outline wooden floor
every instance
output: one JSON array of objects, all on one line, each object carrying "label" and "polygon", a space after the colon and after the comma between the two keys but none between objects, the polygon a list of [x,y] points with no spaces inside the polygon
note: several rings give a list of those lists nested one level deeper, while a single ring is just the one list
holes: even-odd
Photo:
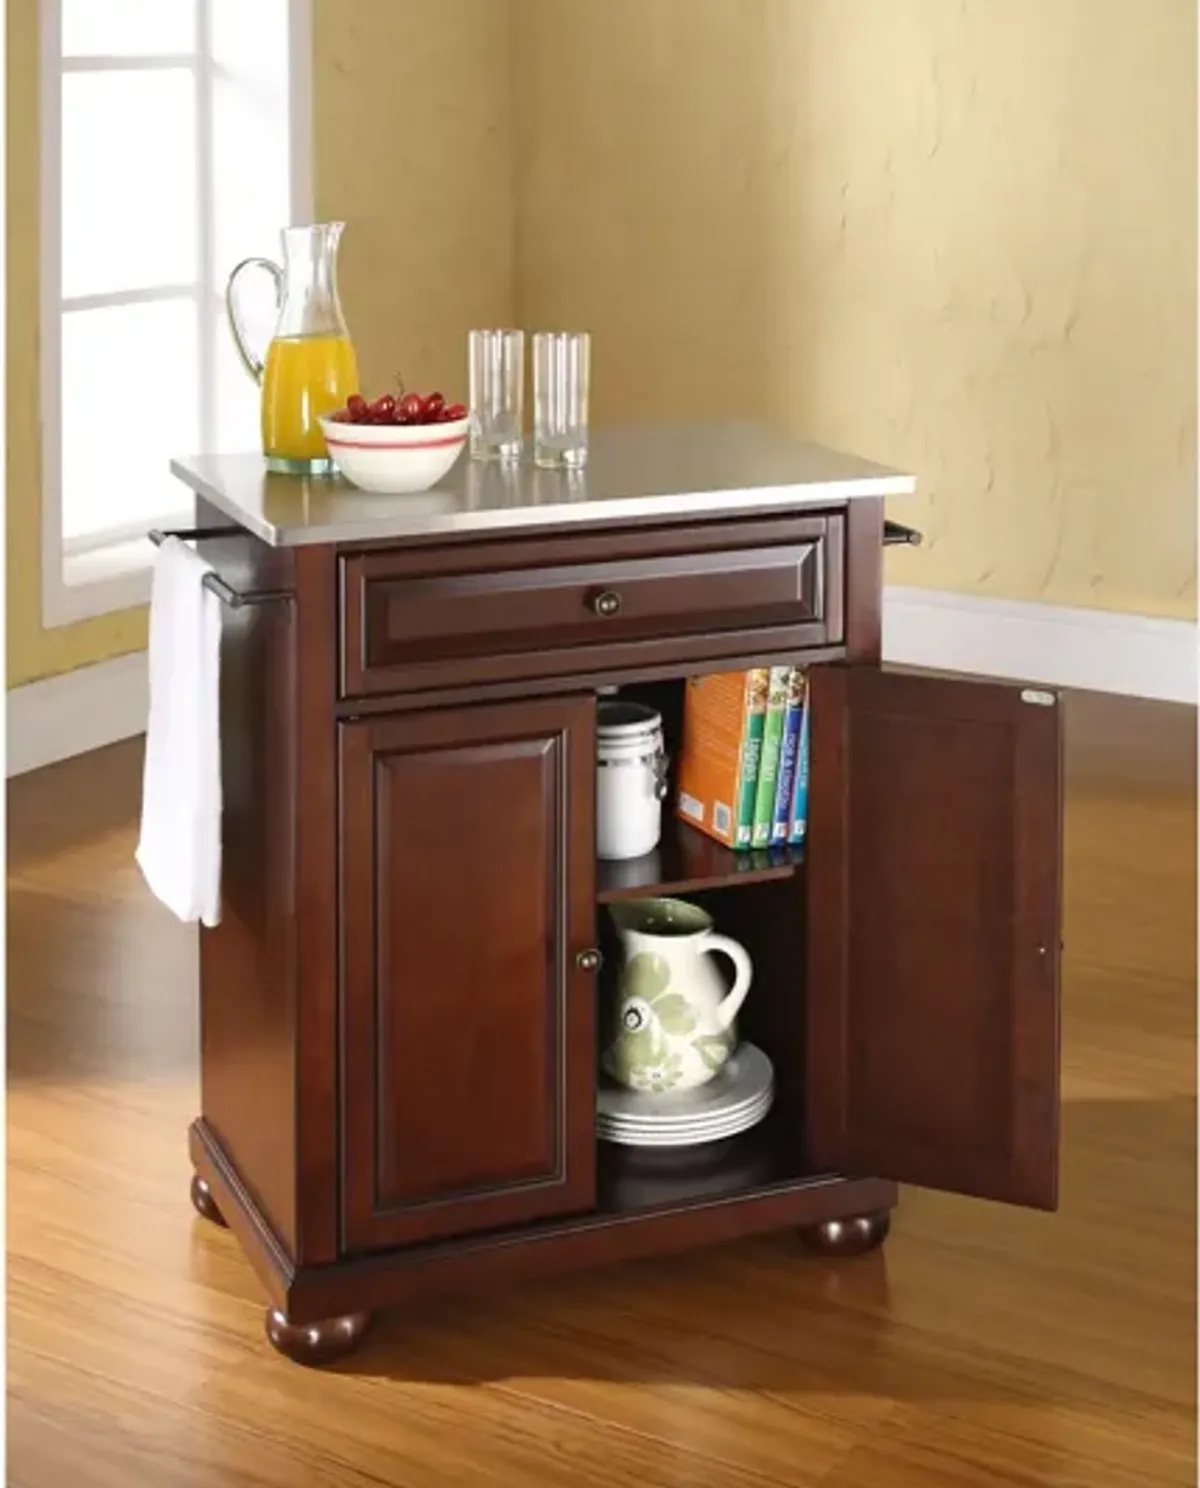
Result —
[{"label": "wooden floor", "polygon": [[205,1485],[680,1484],[900,1488],[1040,1484],[1133,1488],[1195,1483],[1195,714],[1162,705],[1070,698],[1063,1206],[1054,1217],[907,1189],[886,1249],[859,1261],[827,1264],[800,1256],[789,1236],[527,1288],[494,1301],[446,1302],[384,1317],[362,1352],[336,1372],[305,1372],[275,1357],[261,1336],[262,1296],[232,1237],[192,1218],[183,1132],[197,1102],[194,938],[149,902],[131,861],[138,780],[137,750],[120,746],[10,785],[8,1003],[9,1479],[18,1488]]}]

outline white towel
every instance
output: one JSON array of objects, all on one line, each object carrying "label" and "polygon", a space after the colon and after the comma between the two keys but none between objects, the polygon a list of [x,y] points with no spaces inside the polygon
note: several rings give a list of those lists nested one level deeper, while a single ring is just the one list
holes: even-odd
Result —
[{"label": "white towel", "polygon": [[136,859],[152,892],[181,920],[216,926],[220,920],[221,810],[219,687],[221,608],[219,599],[201,584],[211,566],[176,538],[168,538],[160,545],[152,580],[149,650],[149,712],[144,769],[141,830]]}]

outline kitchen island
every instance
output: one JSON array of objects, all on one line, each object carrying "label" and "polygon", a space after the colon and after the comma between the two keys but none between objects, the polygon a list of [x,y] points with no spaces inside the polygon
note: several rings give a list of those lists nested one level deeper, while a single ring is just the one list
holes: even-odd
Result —
[{"label": "kitchen island", "polygon": [[[267,1337],[293,1360],[316,1364],[355,1347],[375,1310],[438,1290],[478,1288],[790,1226],[814,1250],[848,1256],[880,1243],[901,1181],[1046,1208],[1057,1202],[1061,709],[1044,689],[893,673],[881,667],[882,546],[908,534],[884,522],[884,498],[912,492],[912,477],[746,425],[599,430],[580,473],[461,461],[436,490],[414,497],[372,497],[336,481],[269,476],[256,456],[199,456],[171,464],[196,497],[195,537],[227,605],[221,655],[223,862],[221,925],[200,933],[201,1110],[191,1129],[192,1201],[203,1216],[232,1228],[267,1290]],[[756,979],[739,1021],[775,1066],[776,1098],[769,1119],[741,1137],[680,1153],[640,1152],[596,1141],[598,1009],[612,960],[604,904],[659,892],[691,896],[751,951]],[[594,836],[596,694],[616,686],[660,709],[674,755],[688,676],[768,665],[808,666],[812,714],[809,838],[804,848],[735,854],[666,814],[660,850],[632,864],[597,863]]]}]

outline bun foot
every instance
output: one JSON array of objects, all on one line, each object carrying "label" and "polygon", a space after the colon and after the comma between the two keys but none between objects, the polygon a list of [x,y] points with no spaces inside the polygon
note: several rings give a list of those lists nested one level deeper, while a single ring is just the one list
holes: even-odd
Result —
[{"label": "bun foot", "polygon": [[227,1224],[216,1203],[208,1183],[198,1175],[194,1174],[191,1181],[190,1194],[191,1202],[197,1214],[214,1224],[224,1228]]},{"label": "bun foot", "polygon": [[268,1339],[276,1350],[297,1364],[313,1367],[332,1362],[352,1352],[365,1334],[370,1322],[370,1314],[359,1312],[336,1317],[305,1325],[290,1324],[280,1310],[273,1308],[266,1311],[265,1328]]},{"label": "bun foot", "polygon": [[847,1219],[833,1220],[803,1228],[799,1233],[803,1244],[815,1253],[831,1257],[846,1258],[860,1255],[880,1245],[887,1236],[890,1226],[890,1212],[886,1210]]}]

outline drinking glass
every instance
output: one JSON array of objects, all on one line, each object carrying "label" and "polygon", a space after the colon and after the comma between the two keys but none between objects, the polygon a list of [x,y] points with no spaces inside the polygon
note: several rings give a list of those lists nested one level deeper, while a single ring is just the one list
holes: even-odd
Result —
[{"label": "drinking glass", "polygon": [[524,332],[519,329],[472,330],[469,334],[470,457],[476,459],[519,459],[522,447],[524,374]]},{"label": "drinking glass", "polygon": [[533,336],[534,428],[534,460],[537,465],[550,468],[577,468],[586,464],[588,451],[588,413],[590,374],[590,336],[585,332],[538,332]]}]

